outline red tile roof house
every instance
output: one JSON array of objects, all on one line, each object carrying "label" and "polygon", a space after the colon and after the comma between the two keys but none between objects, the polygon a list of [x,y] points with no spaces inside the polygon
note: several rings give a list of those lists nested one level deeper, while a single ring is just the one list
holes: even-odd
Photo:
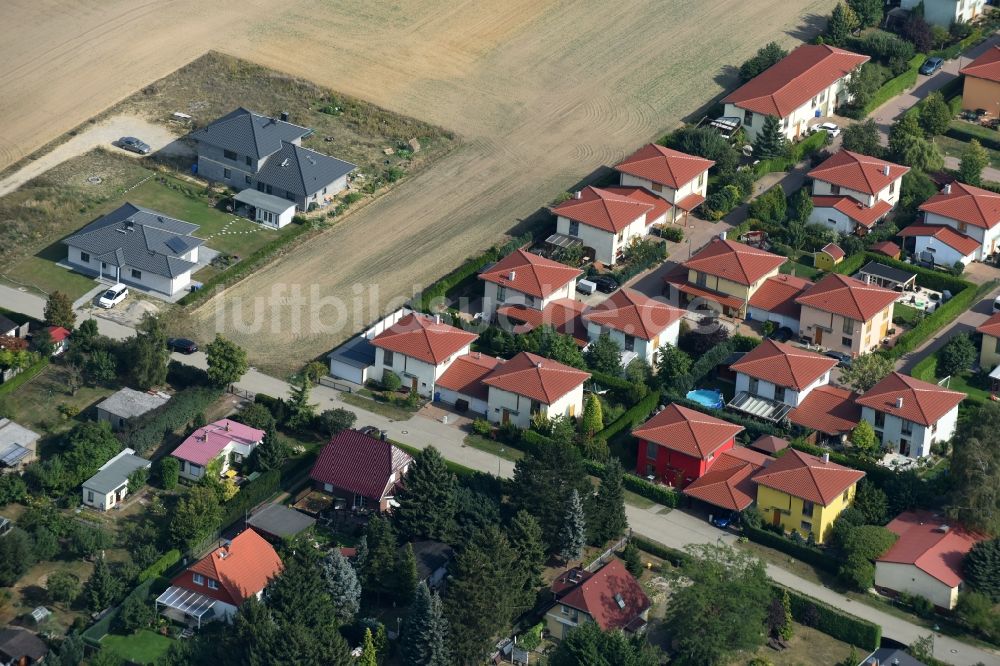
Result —
[{"label": "red tile roof house", "polygon": [[959,403],[967,396],[963,393],[947,389],[894,371],[855,401],[861,406],[862,418],[871,424],[884,447],[907,457],[918,458],[930,455],[932,443],[951,440],[956,428]]},{"label": "red tile roof house", "polygon": [[812,179],[813,209],[809,222],[831,227],[839,233],[865,235],[898,204],[902,178],[910,168],[842,149],[807,174]]},{"label": "red tile roof house", "polygon": [[847,389],[831,385],[825,385],[815,389],[794,409],[786,415],[790,423],[813,431],[808,438],[811,443],[818,444],[828,443],[835,444],[843,444],[851,432],[861,419],[861,409],[856,402],[857,394]]},{"label": "red tile roof house", "polygon": [[813,284],[810,280],[793,275],[779,274],[766,279],[750,298],[748,306],[748,319],[773,322],[779,327],[787,327],[796,333],[799,329],[799,321],[801,308],[794,300]]},{"label": "red tile roof house", "polygon": [[655,144],[647,144],[615,166],[620,175],[620,184],[624,187],[640,187],[650,191],[672,205],[667,215],[669,222],[677,222],[705,201],[708,179],[707,172],[716,163],[701,157],[690,155]]},{"label": "red tile roof house", "polygon": [[904,244],[910,252],[920,259],[940,266],[951,267],[960,262],[965,266],[975,260],[977,254],[981,249],[980,243],[970,236],[960,233],[950,226],[915,223],[901,230],[897,235],[904,239]]},{"label": "red tile roof house", "polygon": [[667,299],[672,305],[683,307],[691,303],[706,302],[718,304],[726,314],[739,317],[745,316],[749,301],[768,278],[778,275],[780,266],[786,262],[788,258],[723,238],[715,238],[680,266],[686,275],[681,272],[668,274],[665,278]]},{"label": "red tile roof house", "polygon": [[500,424],[512,423],[521,428],[529,428],[533,414],[539,414],[547,418],[559,416],[572,417],[581,416],[583,409],[583,386],[591,374],[528,352],[523,352],[498,365],[480,380],[487,388],[488,421]]},{"label": "red tile roof house", "polygon": [[877,349],[886,336],[891,325],[894,305],[898,294],[894,291],[866,283],[853,278],[837,274],[829,274],[796,298],[796,303],[801,306],[799,333],[817,345],[856,356]]},{"label": "red tile roof house", "polygon": [[651,602],[637,581],[625,568],[620,560],[614,558],[593,573],[581,568],[570,569],[557,577],[550,588],[555,602],[545,615],[546,628],[553,639],[561,640],[576,627],[589,621],[595,622],[604,631],[619,630],[629,633],[640,633],[645,629]]},{"label": "red tile roof house", "polygon": [[544,309],[540,310],[521,304],[503,305],[496,309],[496,321],[500,327],[515,334],[524,334],[540,326],[548,326],[563,334],[572,336],[580,348],[588,345],[587,327],[582,318],[583,313],[587,307],[585,303],[567,298],[560,298],[547,303]]},{"label": "red tile roof house", "polygon": [[975,240],[979,246],[975,252],[975,260],[980,261],[998,251],[998,239],[1000,239],[1000,194],[957,182],[944,185],[943,190],[923,203],[919,208],[924,214],[923,224],[934,226],[950,226],[958,232]]},{"label": "red tile roof house", "polygon": [[572,198],[552,208],[552,212],[557,218],[556,225],[558,234],[580,240],[583,246],[592,250],[595,260],[607,265],[615,264],[634,240],[646,236],[653,225],[664,224],[670,206],[665,200],[640,187],[614,187],[600,188],[589,186],[575,193]]},{"label": "red tile roof house", "polygon": [[832,368],[838,364],[836,360],[826,356],[772,340],[765,340],[729,367],[736,375],[735,396],[728,406],[766,420],[777,421],[783,420],[791,408],[795,408],[816,388],[829,384]]},{"label": "red tile roof house", "polygon": [[49,333],[53,348],[52,356],[56,356],[63,353],[68,347],[71,334],[68,330],[60,326],[50,326],[45,329]]},{"label": "red tile roof house", "polygon": [[520,249],[503,258],[480,273],[478,278],[484,281],[483,313],[487,320],[492,320],[497,308],[505,304],[519,304],[541,311],[553,301],[560,299],[574,299],[576,283],[583,271]]},{"label": "red tile roof house", "polygon": [[963,583],[962,566],[964,557],[983,536],[969,532],[960,527],[949,523],[945,517],[928,511],[907,511],[896,517],[885,527],[900,537],[895,544],[875,562],[875,586],[881,593],[893,596],[902,593],[921,596],[929,600],[940,610],[947,611],[954,609]]},{"label": "red tile roof house", "polygon": [[488,404],[489,387],[481,381],[504,360],[479,352],[472,352],[457,358],[451,365],[438,379],[436,386],[437,396],[440,402],[457,407],[458,411],[467,411],[487,418],[490,412]]},{"label": "red tile roof house", "polygon": [[233,462],[242,462],[262,442],[265,435],[264,431],[227,419],[222,419],[197,429],[183,441],[181,445],[171,453],[172,457],[177,458],[180,464],[180,477],[193,482],[200,480],[205,474],[207,465],[214,460],[221,460],[219,474],[225,473]]},{"label": "red tile roof house", "polygon": [[652,365],[655,361],[658,349],[665,344],[676,345],[679,336],[680,322],[684,315],[684,311],[648,297],[632,289],[622,288],[596,306],[587,309],[581,316],[586,323],[587,335],[590,341],[597,340],[602,333],[608,333],[611,339],[623,350],[622,365],[626,367],[631,360],[639,358]]},{"label": "red tile roof house", "polygon": [[203,622],[218,620],[231,621],[239,606],[250,597],[260,597],[269,580],[278,575],[282,568],[282,562],[272,546],[251,528],[238,535],[228,544],[218,548],[174,578],[168,588],[155,601],[156,609],[167,618],[200,628]]},{"label": "red tile roof house", "polygon": [[355,510],[374,510],[385,513],[391,510],[394,494],[413,461],[411,456],[387,441],[375,438],[355,430],[345,430],[334,437],[322,449],[310,473],[316,489],[345,501],[345,506]]},{"label": "red tile roof house", "polygon": [[374,378],[381,380],[387,372],[393,372],[400,378],[404,389],[413,390],[423,397],[433,397],[435,390],[436,382],[456,358],[469,353],[472,342],[477,339],[478,335],[441,322],[435,318],[411,312],[372,339],[371,343],[375,348]]},{"label": "red tile roof house", "polygon": [[704,502],[716,508],[728,511],[742,512],[753,504],[756,498],[756,486],[751,477],[774,461],[772,457],[745,447],[737,447],[723,453],[708,472],[683,489],[684,494]]},{"label": "red tile roof house", "polygon": [[742,427],[682,406],[670,404],[631,433],[639,440],[637,455],[636,473],[673,486],[683,488],[706,473],[721,454],[735,447],[735,436],[743,431]]},{"label": "red tile roof house", "polygon": [[766,116],[777,116],[788,139],[797,139],[806,133],[810,124],[818,123],[817,118],[834,115],[837,107],[851,100],[846,86],[852,73],[871,58],[827,45],[801,45],[780,61],[724,98],[725,109],[723,115],[741,118],[749,140],[754,140],[762,127]]},{"label": "red tile roof house", "polygon": [[[995,113],[997,104],[1000,103],[1000,47],[994,45],[973,61],[961,69],[959,73],[964,75],[962,108],[966,110],[986,109],[990,113]],[[979,0],[981,11],[984,0]]]}]

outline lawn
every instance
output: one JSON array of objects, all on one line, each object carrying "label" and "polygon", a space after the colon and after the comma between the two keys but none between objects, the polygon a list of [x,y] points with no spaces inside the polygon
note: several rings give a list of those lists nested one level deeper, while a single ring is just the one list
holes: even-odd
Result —
[{"label": "lawn", "polygon": [[524,457],[524,452],[520,450],[493,440],[481,436],[476,434],[468,434],[464,440],[464,445],[498,456],[509,461],[514,462]]},{"label": "lawn", "polygon": [[[942,135],[935,137],[934,141],[943,155],[961,159],[962,155],[968,144],[967,143],[951,137]],[[989,166],[996,168],[1000,168],[1000,152],[987,148],[987,152],[989,156]]]},{"label": "lawn", "polygon": [[[988,390],[988,385],[980,382],[975,374],[971,372],[966,372],[959,375],[950,376],[947,387],[953,390],[965,393],[972,398],[985,402],[990,402],[992,393]],[[940,379],[937,375],[937,353],[927,359],[920,362],[918,371],[912,374],[916,378],[936,384]]]},{"label": "lawn", "polygon": [[408,420],[412,417],[416,410],[409,410],[408,408],[382,400],[376,399],[374,394],[367,392],[373,397],[366,397],[358,393],[341,393],[340,398],[343,402],[380,415],[395,421],[403,421]]},{"label": "lawn", "polygon": [[[851,646],[815,629],[793,622],[794,630],[787,649],[777,652],[766,645],[762,646],[752,653],[744,653],[729,662],[730,666],[743,666],[755,657],[764,659],[776,666],[811,666],[815,664],[833,665],[841,662],[851,655]],[[856,655],[859,661],[863,656],[859,651]]]},{"label": "lawn", "polygon": [[903,325],[911,328],[921,321],[924,317],[924,311],[901,303],[895,303],[894,310],[893,323]]},{"label": "lawn", "polygon": [[174,640],[148,630],[140,630],[129,636],[114,634],[108,634],[101,640],[102,650],[106,650],[134,663],[145,664],[155,663],[159,657],[165,654],[169,649]]},{"label": "lawn", "polygon": [[779,268],[779,272],[783,274],[791,274],[811,280],[815,276],[821,272],[820,270],[811,265],[792,260],[791,259]]}]

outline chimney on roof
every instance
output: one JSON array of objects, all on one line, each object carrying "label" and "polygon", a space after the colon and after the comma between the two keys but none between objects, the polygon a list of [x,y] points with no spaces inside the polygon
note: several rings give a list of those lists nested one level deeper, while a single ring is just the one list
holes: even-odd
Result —
[{"label": "chimney on roof", "polygon": [[576,190],[573,195],[573,198],[577,200],[581,199],[582,196],[582,192],[580,190]]},{"label": "chimney on roof", "polygon": [[440,314],[435,314],[435,322],[436,324],[440,324],[441,323],[441,319]]},{"label": "chimney on roof", "polygon": [[899,396],[896,400],[895,405],[896,409],[900,409],[902,408],[904,403],[904,399],[903,396]]},{"label": "chimney on roof", "polygon": [[727,233],[726,231],[722,231],[719,235],[719,239],[723,241],[725,241],[727,238]]},{"label": "chimney on roof", "polygon": [[229,421],[226,421],[225,424],[225,431],[228,432],[231,430],[230,424]]},{"label": "chimney on roof", "polygon": [[828,452],[824,452],[822,458],[823,463],[825,464],[829,463],[829,454]]},{"label": "chimney on roof", "polygon": [[541,360],[540,360],[535,363],[536,368],[540,368],[539,369],[543,367],[543,364]]},{"label": "chimney on roof", "polygon": [[950,183],[946,183],[943,189],[943,193],[947,195],[951,193],[951,185]]},{"label": "chimney on roof", "polygon": [[941,524],[937,529],[938,532],[944,533],[948,533],[950,529],[950,527],[946,524]]},{"label": "chimney on roof", "polygon": [[280,119],[284,122],[288,122],[289,120],[289,113],[286,111],[282,111],[280,115]]},{"label": "chimney on roof", "polygon": [[514,281],[516,277],[516,271],[512,270],[511,270],[509,274],[508,278],[510,281]]},{"label": "chimney on roof", "polygon": [[890,167],[887,163],[883,168],[883,175],[888,176],[889,176],[890,172]]}]

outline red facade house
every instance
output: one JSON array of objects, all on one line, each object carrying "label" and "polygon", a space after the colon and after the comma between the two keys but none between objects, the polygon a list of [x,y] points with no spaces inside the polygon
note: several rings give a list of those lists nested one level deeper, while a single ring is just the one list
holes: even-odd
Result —
[{"label": "red facade house", "polygon": [[389,511],[393,496],[413,460],[407,453],[388,442],[355,430],[345,430],[334,437],[322,450],[310,474],[316,489],[344,500],[347,506],[356,510],[368,509],[383,512]]},{"label": "red facade house", "polygon": [[683,487],[704,475],[721,453],[734,448],[736,435],[743,431],[742,427],[672,403],[632,432],[639,441],[636,472],[673,486]]}]

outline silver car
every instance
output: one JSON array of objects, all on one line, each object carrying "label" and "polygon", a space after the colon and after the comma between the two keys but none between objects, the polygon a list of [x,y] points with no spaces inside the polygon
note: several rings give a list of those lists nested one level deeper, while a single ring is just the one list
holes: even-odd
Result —
[{"label": "silver car", "polygon": [[127,136],[120,139],[119,138],[118,145],[122,149],[144,155],[148,154],[152,148],[148,144],[135,137]]}]

